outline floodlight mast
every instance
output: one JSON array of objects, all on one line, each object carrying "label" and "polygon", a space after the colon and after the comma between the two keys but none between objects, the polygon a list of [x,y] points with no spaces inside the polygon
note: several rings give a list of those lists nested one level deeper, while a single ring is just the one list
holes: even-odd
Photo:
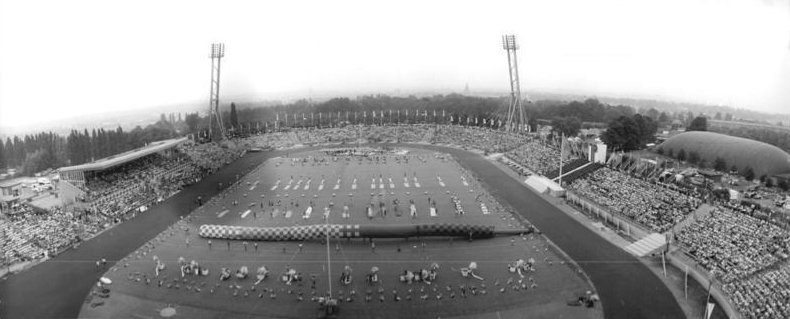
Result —
[{"label": "floodlight mast", "polygon": [[209,137],[213,139],[212,124],[212,117],[216,118],[217,123],[220,135],[220,138],[226,137],[224,127],[219,109],[219,96],[220,80],[221,60],[224,56],[224,43],[212,43],[209,57],[211,58],[211,81],[209,115]]},{"label": "floodlight mast", "polygon": [[507,51],[509,78],[511,92],[510,97],[510,102],[506,122],[506,130],[519,132],[524,131],[527,123],[521,99],[521,94],[518,70],[517,55],[518,46],[515,35],[503,35],[502,39],[503,49]]}]

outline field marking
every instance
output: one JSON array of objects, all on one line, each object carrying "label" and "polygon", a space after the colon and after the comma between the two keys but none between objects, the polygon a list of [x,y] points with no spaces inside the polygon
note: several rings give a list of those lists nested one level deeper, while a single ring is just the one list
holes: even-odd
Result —
[{"label": "field marking", "polygon": [[241,214],[241,218],[244,219],[242,218],[246,218],[246,216],[252,211],[248,209],[249,210],[247,210]]},{"label": "field marking", "polygon": [[285,214],[285,218],[291,218],[292,214],[292,210],[287,210]]},{"label": "field marking", "polygon": [[217,215],[217,218],[221,218],[226,214],[230,211],[229,210],[225,210],[221,212]]}]

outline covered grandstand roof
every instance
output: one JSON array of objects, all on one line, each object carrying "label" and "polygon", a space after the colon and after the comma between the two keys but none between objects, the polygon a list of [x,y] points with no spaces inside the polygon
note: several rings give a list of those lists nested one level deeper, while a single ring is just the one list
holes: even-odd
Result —
[{"label": "covered grandstand roof", "polygon": [[172,139],[153,142],[143,147],[97,160],[93,162],[67,167],[63,167],[59,169],[60,172],[77,171],[100,171],[138,159],[145,156],[166,150],[171,148],[186,141],[188,138],[181,138],[177,139]]},{"label": "covered grandstand roof", "polygon": [[701,159],[712,165],[718,156],[726,161],[728,169],[735,165],[740,172],[750,166],[754,171],[756,176],[766,175],[771,176],[790,172],[790,155],[779,148],[775,146],[754,140],[710,132],[693,131],[676,135],[670,138],[659,147],[667,153],[671,149],[675,155],[682,149],[688,154],[693,151],[698,153]]}]

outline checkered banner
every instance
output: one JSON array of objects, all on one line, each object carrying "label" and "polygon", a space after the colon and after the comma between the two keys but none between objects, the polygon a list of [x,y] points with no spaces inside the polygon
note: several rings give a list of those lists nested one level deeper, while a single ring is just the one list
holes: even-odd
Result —
[{"label": "checkered banner", "polygon": [[321,239],[326,237],[326,229],[329,229],[329,237],[336,238],[360,237],[359,229],[360,225],[328,225],[321,224],[317,225],[284,227],[251,227],[220,225],[201,225],[199,235],[205,238],[268,241],[299,241],[311,239]]},{"label": "checkered banner", "polygon": [[429,224],[407,225],[342,225],[332,224],[328,225],[318,224],[318,225],[283,227],[251,227],[220,225],[202,225],[199,232],[200,236],[206,238],[242,240],[269,241],[299,241],[313,239],[324,239],[328,228],[330,238],[399,238],[423,236],[428,237],[455,236],[469,238],[490,238],[501,232],[496,232],[494,226],[458,224]]}]

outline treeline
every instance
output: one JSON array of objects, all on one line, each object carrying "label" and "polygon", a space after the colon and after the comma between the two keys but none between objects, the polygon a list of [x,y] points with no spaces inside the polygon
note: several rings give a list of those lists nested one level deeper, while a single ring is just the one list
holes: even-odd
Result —
[{"label": "treeline", "polygon": [[[408,121],[412,122],[420,120],[414,117],[418,114],[422,115],[427,112],[429,117],[433,117],[434,112],[440,117],[443,110],[445,117],[453,116],[457,118],[461,117],[503,119],[507,109],[507,100],[500,98],[490,98],[466,96],[455,94],[426,97],[393,97],[385,95],[373,95],[361,96],[355,99],[343,98],[335,98],[319,103],[310,103],[306,100],[300,100],[293,103],[278,106],[266,107],[258,107],[248,104],[238,104],[237,117],[241,126],[251,123],[266,123],[271,126],[279,119],[279,125],[285,125],[285,115],[288,114],[288,125],[327,125],[335,122],[346,121],[352,122],[356,111],[357,121],[361,121],[364,115],[369,121],[373,120],[372,110],[376,112],[376,118],[381,119],[382,111],[388,121],[391,111],[394,117],[400,112],[402,122]],[[223,117],[226,127],[232,127],[231,115],[225,112]],[[204,126],[206,121],[200,121]],[[296,123],[293,122],[296,114]]]},{"label": "treeline", "polygon": [[778,147],[786,152],[790,153],[790,131],[783,131],[764,128],[740,126],[730,126],[732,127],[718,125],[709,129],[718,133],[756,140],[762,142]]},{"label": "treeline", "polygon": [[115,130],[96,129],[79,131],[74,129],[69,135],[64,137],[51,132],[43,132],[21,137],[17,136],[7,138],[5,142],[0,141],[0,169],[12,168],[20,171],[22,175],[31,176],[35,173],[48,169],[71,165],[76,165],[134,149],[154,141],[176,137],[180,134],[177,127],[184,124],[167,121],[163,119],[144,128],[138,126],[129,132],[124,132],[120,126]]},{"label": "treeline", "polygon": [[582,102],[576,101],[569,102],[547,101],[537,101],[527,108],[527,112],[530,118],[552,120],[560,118],[576,118],[582,122],[608,123],[622,116],[631,117],[636,113],[633,107],[622,105],[610,105],[599,102],[597,99],[588,99]]}]

